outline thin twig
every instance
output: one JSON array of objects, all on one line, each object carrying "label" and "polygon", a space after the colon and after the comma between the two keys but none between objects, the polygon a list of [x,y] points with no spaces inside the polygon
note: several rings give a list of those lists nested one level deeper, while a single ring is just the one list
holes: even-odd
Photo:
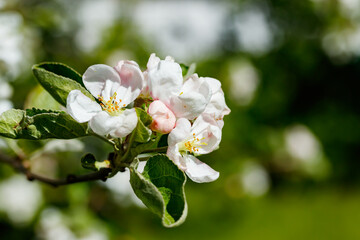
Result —
[{"label": "thin twig", "polygon": [[107,181],[106,180],[111,170],[107,168],[103,168],[96,172],[91,173],[82,175],[69,175],[63,179],[52,179],[38,175],[33,173],[27,168],[23,164],[19,157],[12,158],[0,152],[0,161],[7,164],[11,166],[17,171],[25,175],[29,181],[37,180],[41,182],[45,183],[54,187],[76,183],[97,180]]}]

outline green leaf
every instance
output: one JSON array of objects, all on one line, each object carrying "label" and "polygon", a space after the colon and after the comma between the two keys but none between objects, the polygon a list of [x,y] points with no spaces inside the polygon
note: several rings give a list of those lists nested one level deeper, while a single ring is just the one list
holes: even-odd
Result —
[{"label": "green leaf", "polygon": [[135,193],[150,210],[162,218],[162,224],[167,227],[172,227],[177,226],[184,222],[187,215],[187,206],[184,189],[186,178],[184,173],[165,155],[160,154],[150,158],[145,167],[143,173],[139,173],[134,167],[130,168],[130,182]]},{"label": "green leaf", "polygon": [[196,68],[196,64],[195,63],[191,63],[193,64],[190,64],[190,66],[188,66],[184,64],[180,64],[180,65],[182,69],[183,77],[185,80],[190,76],[195,73]]},{"label": "green leaf", "polygon": [[0,117],[0,136],[16,139],[30,139],[35,140],[53,138],[66,139],[70,139],[85,136],[87,135],[87,123],[82,124],[77,122],[69,115],[66,112],[60,111],[43,110],[32,108],[34,109],[20,110],[14,109],[4,112]]},{"label": "green leaf", "polygon": [[50,109],[55,110],[60,110],[62,109],[62,105],[53,98],[41,85],[37,85],[36,87],[31,90],[27,97],[25,101],[24,106],[25,109],[30,108]]},{"label": "green leaf", "polygon": [[151,137],[152,131],[147,127],[152,121],[152,119],[150,115],[149,115],[143,110],[139,108],[135,108],[138,118],[138,122],[136,127],[133,132],[134,135],[135,133],[135,137],[134,141],[140,143],[145,143],[149,141]]},{"label": "green leaf", "polygon": [[81,75],[71,68],[63,64],[59,63],[43,63],[32,66],[33,73],[39,82],[52,96],[52,97],[65,107],[68,94],[73,90],[77,89],[87,96],[91,99],[94,100],[93,96],[87,91],[83,84]]}]

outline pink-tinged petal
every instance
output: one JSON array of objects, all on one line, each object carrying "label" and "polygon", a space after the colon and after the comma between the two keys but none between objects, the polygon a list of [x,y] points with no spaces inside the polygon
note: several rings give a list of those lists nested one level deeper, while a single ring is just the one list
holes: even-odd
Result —
[{"label": "pink-tinged petal", "polygon": [[156,131],[165,134],[171,132],[171,131],[175,126],[176,118],[172,111],[163,103],[161,101],[155,100],[157,101],[152,102],[149,107],[148,110],[149,115],[152,117],[153,121],[150,126],[153,131]]},{"label": "pink-tinged petal", "polygon": [[97,114],[102,111],[102,109],[100,105],[86,96],[79,90],[72,90],[69,94],[67,98],[67,111],[76,121],[81,123],[86,122],[87,122],[93,117]]},{"label": "pink-tinged petal", "polygon": [[178,143],[188,139],[189,138],[191,138],[191,124],[188,119],[183,118],[181,118],[177,120],[175,128],[171,131],[168,137],[168,145],[171,146],[175,145]]},{"label": "pink-tinged petal", "polygon": [[166,154],[181,170],[185,171],[186,169],[185,161],[183,157],[180,153],[177,145],[173,145],[175,146],[169,146]]},{"label": "pink-tinged petal", "polygon": [[185,155],[184,158],[186,162],[186,168],[185,172],[190,179],[195,182],[200,183],[211,182],[216,180],[219,176],[219,172],[216,171],[210,167],[206,164],[202,162],[195,157],[191,155]]},{"label": "pink-tinged petal", "polygon": [[148,81],[150,94],[153,99],[163,101],[167,106],[170,101],[170,97],[174,95],[178,95],[182,86],[183,80],[182,74],[182,70],[179,64],[174,62],[162,60],[157,67],[153,69],[148,72]]},{"label": "pink-tinged petal", "polygon": [[198,149],[197,154],[206,154],[211,152],[218,148],[219,145],[221,141],[222,134],[221,129],[218,125],[216,121],[211,117],[206,115],[202,115],[197,118],[193,124],[191,131],[192,134],[195,134],[196,138],[200,139],[200,142],[203,143]]},{"label": "pink-tinged petal", "polygon": [[126,136],[130,134],[135,128],[137,124],[138,120],[138,118],[135,109],[126,109],[118,116],[116,116],[117,120],[115,127],[110,133],[111,136],[121,138]]},{"label": "pink-tinged petal", "polygon": [[133,61],[121,61],[115,66],[115,70],[119,73],[121,81],[121,86],[117,89],[118,99],[122,99],[122,104],[126,104],[126,105],[134,101],[139,95],[143,87],[144,82],[144,78],[142,73],[137,63]]},{"label": "pink-tinged petal", "polygon": [[119,75],[115,69],[109,66],[102,64],[96,64],[98,65],[93,65],[88,68],[85,72],[83,76],[83,82],[85,86],[90,92],[94,97],[98,98],[100,94],[105,100],[109,100],[110,98],[115,92],[120,85],[121,81]]}]

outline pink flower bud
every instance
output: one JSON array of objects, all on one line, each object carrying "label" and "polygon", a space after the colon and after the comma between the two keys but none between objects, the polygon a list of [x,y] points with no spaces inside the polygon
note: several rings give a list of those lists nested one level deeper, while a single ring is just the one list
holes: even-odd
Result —
[{"label": "pink flower bud", "polygon": [[154,131],[160,132],[165,134],[171,132],[174,127],[176,122],[176,118],[174,114],[165,104],[160,101],[156,101],[152,102],[149,107],[148,110],[149,115],[153,118],[153,122],[151,123],[150,128]]}]

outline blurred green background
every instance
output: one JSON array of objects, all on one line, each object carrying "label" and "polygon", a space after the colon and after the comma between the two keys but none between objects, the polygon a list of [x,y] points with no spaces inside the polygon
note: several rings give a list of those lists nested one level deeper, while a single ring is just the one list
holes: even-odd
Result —
[{"label": "blurred green background", "polygon": [[[233,113],[226,117],[220,149],[200,158],[221,173],[219,180],[208,184],[196,184],[190,181],[186,185],[189,213],[185,224],[173,229],[163,228],[158,218],[140,204],[133,194],[128,182],[128,173],[120,173],[105,183],[93,182],[55,188],[36,182],[28,182],[24,175],[18,175],[8,166],[0,164],[0,239],[92,240],[123,239],[360,239],[360,111],[360,0],[290,0],[206,1],[188,1],[12,0],[0,0],[0,112],[12,107],[60,108],[38,85],[31,72],[31,65],[45,61],[63,62],[82,73],[92,64],[101,63],[112,65],[123,59],[136,60],[144,71],[149,56],[153,51],[162,58],[168,55],[185,64],[196,62],[198,75],[218,78],[222,83],[227,102]],[[103,160],[111,149],[97,139],[87,138],[67,141],[53,140],[40,142],[0,140],[0,151],[10,156],[17,152],[27,156],[34,172],[48,176],[59,177],[72,173],[87,173],[81,168],[80,157],[86,152],[91,152]]]}]

